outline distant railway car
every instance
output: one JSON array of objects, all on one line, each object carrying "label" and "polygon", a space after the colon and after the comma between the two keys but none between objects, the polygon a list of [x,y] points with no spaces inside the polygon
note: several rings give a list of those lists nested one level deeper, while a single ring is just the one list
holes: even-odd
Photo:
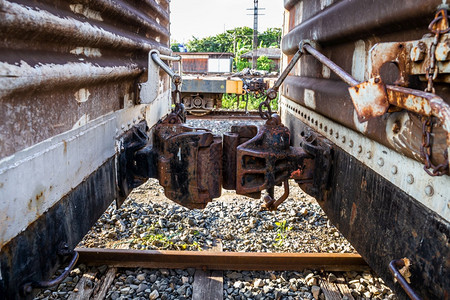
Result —
[{"label": "distant railway car", "polygon": [[[174,55],[181,57],[182,72],[186,74],[215,74],[232,73],[232,65],[234,54],[232,53],[203,52],[175,52]],[[178,72],[180,68],[180,62],[174,62],[173,67],[174,71]]]},{"label": "distant railway car", "polygon": [[243,81],[239,78],[222,77],[212,76],[183,76],[183,79],[180,91],[181,91],[181,101],[189,112],[193,114],[203,114],[208,112],[215,108],[220,108],[222,105],[222,98],[224,94],[232,94],[241,95],[245,92],[243,89]]},{"label": "distant railway car", "polygon": [[[315,196],[330,219],[376,272],[394,289],[400,298],[417,296],[426,299],[448,299],[450,290],[450,181],[448,163],[450,140],[450,92],[448,43],[450,39],[447,11],[449,2],[438,0],[411,0],[389,1],[364,0],[354,1],[313,1],[285,0],[284,31],[282,46],[284,69],[300,50],[300,59],[284,82],[281,92],[280,109],[283,123],[291,129],[294,146],[310,131],[316,132],[332,143],[331,168],[324,166],[316,170],[325,181],[325,185],[309,184],[300,185],[309,193]],[[399,275],[397,270],[406,264],[410,263],[410,284],[396,280],[389,270]]]},{"label": "distant railway car", "polygon": [[72,250],[114,199],[123,200],[127,193],[125,181],[118,176],[118,156],[124,148],[124,137],[133,127],[143,125],[151,127],[169,112],[171,105],[169,77],[148,56],[152,49],[169,56],[169,1],[61,1],[0,1],[0,199],[0,299],[11,299],[31,297],[37,288],[50,286],[49,279],[63,260],[76,261],[76,255]]}]

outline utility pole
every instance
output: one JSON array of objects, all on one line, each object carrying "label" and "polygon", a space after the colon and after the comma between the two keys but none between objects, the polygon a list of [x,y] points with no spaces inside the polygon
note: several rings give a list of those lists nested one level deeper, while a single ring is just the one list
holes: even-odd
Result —
[{"label": "utility pole", "polygon": [[253,10],[254,21],[253,28],[253,36],[252,65],[252,69],[256,69],[257,67],[257,57],[258,37],[258,15],[262,15],[263,14],[259,14],[259,10],[264,10],[264,8],[258,8],[258,0],[254,0],[254,8],[252,9],[246,9],[249,10]]}]

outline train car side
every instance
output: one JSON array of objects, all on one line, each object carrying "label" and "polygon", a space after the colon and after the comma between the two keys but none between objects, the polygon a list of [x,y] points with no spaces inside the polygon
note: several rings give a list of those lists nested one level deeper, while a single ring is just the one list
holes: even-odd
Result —
[{"label": "train car side", "polygon": [[[377,273],[403,298],[408,297],[388,270],[405,257],[411,264],[411,289],[426,299],[448,299],[450,287],[449,261],[450,209],[448,162],[448,98],[448,58],[439,54],[439,49],[447,42],[448,34],[439,33],[436,51],[432,50],[430,41],[437,34],[428,30],[429,24],[446,18],[435,19],[436,12],[443,7],[448,9],[448,3],[440,1],[305,1],[285,0],[284,35],[282,45],[284,67],[300,48],[305,50],[298,63],[286,79],[281,89],[280,108],[283,122],[294,132],[293,142],[296,147],[311,130],[318,133],[333,144],[332,168],[320,170],[320,176],[329,180],[326,188],[319,189],[309,183],[301,186],[316,198],[330,219]],[[433,86],[426,95],[422,91],[427,88],[426,69],[434,59],[430,53],[436,55],[438,67],[436,80],[430,79]],[[353,96],[363,91],[365,86],[379,86],[358,99]],[[432,135],[432,141],[427,155],[423,154],[426,141]],[[439,109],[431,110],[432,98],[439,102]],[[385,103],[380,113],[375,113],[377,103]],[[368,101],[367,110],[359,109],[364,99]],[[425,121],[432,115],[432,131]],[[381,97],[367,98],[380,91]],[[424,164],[428,164],[428,172],[435,176],[430,176],[424,169]],[[349,85],[358,85],[353,90],[349,92]],[[442,167],[430,168],[432,164]]]},{"label": "train car side", "polygon": [[122,150],[121,137],[135,125],[145,123],[150,127],[170,111],[170,80],[149,58],[149,50],[157,50],[163,54],[169,54],[169,0],[140,2],[134,5],[100,1],[0,1],[1,54],[0,58],[0,195],[0,298],[14,299],[31,296],[34,287],[45,283],[67,256],[93,224],[114,199],[122,199],[127,194],[117,188],[117,156]]}]

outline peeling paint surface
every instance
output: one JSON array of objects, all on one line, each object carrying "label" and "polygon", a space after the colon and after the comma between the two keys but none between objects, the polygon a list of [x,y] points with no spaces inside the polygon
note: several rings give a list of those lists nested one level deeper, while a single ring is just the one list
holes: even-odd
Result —
[{"label": "peeling paint surface", "polygon": [[82,15],[90,19],[101,21],[103,21],[103,19],[101,16],[100,12],[92,10],[88,7],[86,7],[82,4],[72,4],[71,6],[70,4],[70,9],[74,12]]},{"label": "peeling paint surface", "polygon": [[21,92],[46,88],[50,89],[60,85],[76,84],[99,81],[104,81],[110,79],[117,79],[123,77],[129,77],[136,76],[141,72],[136,65],[109,67],[104,67],[96,66],[90,63],[68,63],[63,65],[55,64],[45,64],[33,66],[22,60],[19,65],[0,62],[0,85],[3,87],[0,90],[0,98],[3,98],[15,92]]},{"label": "peeling paint surface", "polygon": [[80,103],[82,103],[88,101],[90,95],[91,95],[88,89],[83,89],[85,88],[81,89],[75,93],[75,100]]},{"label": "peeling paint surface", "polygon": [[96,48],[84,47],[78,47],[71,50],[70,53],[77,55],[83,55],[87,57],[101,57],[102,55],[100,49]]},{"label": "peeling paint surface", "polygon": [[360,82],[365,81],[366,60],[367,58],[365,42],[362,40],[358,40],[355,44],[355,49],[353,54],[352,63],[352,76]]},{"label": "peeling paint surface", "polygon": [[314,90],[306,89],[304,91],[304,97],[305,105],[310,108],[315,109],[316,107],[315,94]]}]

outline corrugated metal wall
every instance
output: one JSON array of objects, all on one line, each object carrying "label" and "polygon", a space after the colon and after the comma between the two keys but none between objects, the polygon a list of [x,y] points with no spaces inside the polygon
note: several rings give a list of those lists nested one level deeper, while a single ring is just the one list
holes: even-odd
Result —
[{"label": "corrugated metal wall", "polygon": [[147,65],[147,52],[152,49],[157,49],[164,53],[168,53],[169,31],[169,0],[123,1],[96,0],[92,1],[19,1],[15,2],[1,0],[0,6],[0,159],[34,144],[79,125],[87,118],[91,120],[112,111],[118,110],[124,107],[126,97],[136,97],[135,83]]},{"label": "corrugated metal wall", "polygon": [[[169,0],[72,0],[10,1],[0,0],[0,242],[0,298],[20,298],[19,291],[23,283],[48,279],[60,261],[55,252],[63,241],[72,249],[117,195],[115,157],[120,148],[120,135],[144,119],[150,127],[170,110],[170,82],[168,76],[149,61],[148,52],[154,48],[165,54],[170,54],[169,43]],[[153,77],[145,86],[152,96],[141,94],[139,83],[146,81]]]}]

